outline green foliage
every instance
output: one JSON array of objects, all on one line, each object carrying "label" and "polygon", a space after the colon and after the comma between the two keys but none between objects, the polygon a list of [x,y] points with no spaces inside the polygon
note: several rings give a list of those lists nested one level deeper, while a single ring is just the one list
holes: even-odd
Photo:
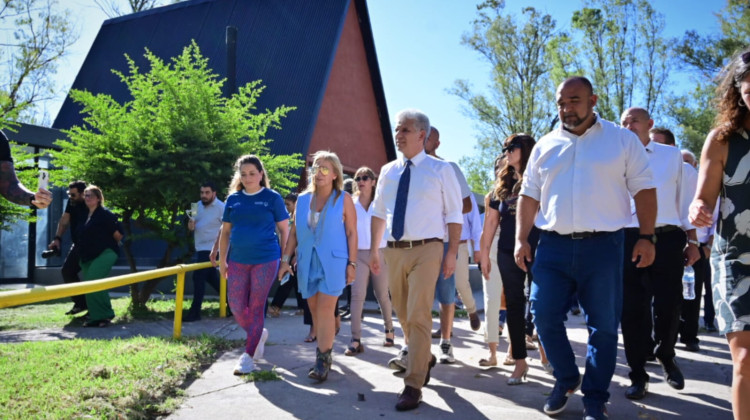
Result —
[{"label": "green foliage", "polygon": [[175,410],[184,392],[180,387],[186,380],[197,375],[204,364],[215,360],[216,354],[236,346],[238,343],[206,335],[178,340],[155,337],[106,340],[85,340],[81,339],[7,344],[0,345],[0,370],[3,380],[0,384],[0,410],[5,418],[118,418],[141,419],[162,417]]},{"label": "green foliage", "polygon": [[[557,31],[555,19],[530,7],[523,9],[523,20],[501,13],[503,2],[484,2],[478,8],[479,12],[471,33],[463,34],[462,43],[480,54],[492,67],[491,95],[475,94],[467,81],[457,80],[450,92],[463,100],[466,112],[478,122],[483,136],[476,148],[478,152],[476,156],[463,159],[462,166],[467,169],[467,179],[473,190],[486,191],[487,182],[493,179],[492,164],[506,137],[511,134],[524,132],[537,136],[545,132],[549,122],[555,115],[554,103],[550,101],[555,81],[550,77],[554,68],[549,59],[549,44],[554,42],[558,45],[567,44],[568,39],[566,35]],[[561,54],[554,57],[557,62],[567,66],[570,62],[567,56]]]},{"label": "green foliage", "polygon": [[[83,107],[84,124],[67,130],[69,140],[57,141],[62,150],[54,153],[55,166],[65,168],[64,179],[82,179],[102,187],[107,203],[121,212],[126,231],[126,254],[135,239],[130,233],[131,222],[136,222],[149,232],[148,237],[164,240],[169,246],[159,266],[171,263],[171,250],[187,244],[188,236],[182,226],[184,209],[196,200],[198,185],[205,180],[228,185],[236,158],[243,154],[252,153],[260,156],[276,189],[283,194],[296,185],[297,175],[292,172],[303,165],[300,155],[276,156],[270,155],[268,129],[281,129],[281,119],[295,108],[282,105],[273,110],[258,111],[255,105],[264,88],[259,81],[248,83],[229,98],[222,96],[223,82],[208,66],[208,59],[202,56],[198,46],[193,42],[168,64],[146,49],[145,56],[149,64],[149,71],[141,71],[130,57],[126,57],[129,67],[128,75],[115,72],[128,87],[133,100],[120,105],[108,95],[73,90],[70,97]],[[135,262],[131,257],[131,270],[136,271]],[[147,295],[134,300],[144,302]]]}]

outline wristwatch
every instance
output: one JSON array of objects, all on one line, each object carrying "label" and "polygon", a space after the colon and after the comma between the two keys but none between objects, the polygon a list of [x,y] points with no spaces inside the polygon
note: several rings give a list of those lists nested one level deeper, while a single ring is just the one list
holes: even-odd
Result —
[{"label": "wristwatch", "polygon": [[688,244],[692,244],[699,248],[700,248],[700,244],[697,240],[689,239],[687,241]]},{"label": "wristwatch", "polygon": [[654,234],[639,234],[638,238],[640,239],[644,239],[649,241],[653,244],[655,245],[657,241],[657,236]]},{"label": "wristwatch", "polygon": [[352,266],[356,269],[357,267],[357,263],[354,261],[349,261],[348,260],[347,265],[351,265]]}]

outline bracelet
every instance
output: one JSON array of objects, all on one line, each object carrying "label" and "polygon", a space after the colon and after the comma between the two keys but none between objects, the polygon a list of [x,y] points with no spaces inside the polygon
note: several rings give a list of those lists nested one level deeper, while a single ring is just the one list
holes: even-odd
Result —
[{"label": "bracelet", "polygon": [[291,256],[289,255],[283,255],[281,258],[281,262],[284,263],[289,263]]},{"label": "bracelet", "polygon": [[58,240],[58,241],[62,242],[62,238],[60,236],[56,236],[55,235],[54,240]]},{"label": "bracelet", "polygon": [[700,248],[700,243],[696,240],[690,239],[686,242],[689,244],[692,244]]}]

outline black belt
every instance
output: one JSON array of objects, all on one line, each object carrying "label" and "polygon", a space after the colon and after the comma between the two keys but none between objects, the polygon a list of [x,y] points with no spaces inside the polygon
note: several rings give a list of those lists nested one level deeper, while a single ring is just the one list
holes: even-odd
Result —
[{"label": "black belt", "polygon": [[429,238],[425,239],[412,241],[388,241],[387,244],[388,248],[402,248],[400,249],[406,248],[410,249],[416,246],[422,245],[433,242],[443,242],[443,239],[439,238]]},{"label": "black belt", "polygon": [[[674,231],[681,230],[682,229],[678,226],[674,225],[667,225],[659,227],[658,227],[654,229],[654,234],[658,235],[664,233],[666,233]],[[628,231],[639,231],[639,228],[627,228]]]},{"label": "black belt", "polygon": [[554,236],[562,237],[572,239],[585,239],[605,235],[613,232],[607,231],[599,231],[575,232],[568,234],[561,234],[557,232],[553,231],[549,231],[545,230],[544,232],[551,234]]}]

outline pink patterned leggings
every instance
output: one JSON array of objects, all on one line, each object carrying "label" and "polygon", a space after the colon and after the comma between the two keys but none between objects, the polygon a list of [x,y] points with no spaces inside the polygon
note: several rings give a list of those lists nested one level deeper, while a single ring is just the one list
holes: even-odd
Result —
[{"label": "pink patterned leggings", "polygon": [[261,337],[264,324],[264,307],[270,290],[276,277],[279,263],[278,259],[260,264],[243,264],[234,262],[228,260],[227,281],[229,306],[238,325],[246,331],[247,335],[245,351],[250,355],[254,355],[257,346]]}]

